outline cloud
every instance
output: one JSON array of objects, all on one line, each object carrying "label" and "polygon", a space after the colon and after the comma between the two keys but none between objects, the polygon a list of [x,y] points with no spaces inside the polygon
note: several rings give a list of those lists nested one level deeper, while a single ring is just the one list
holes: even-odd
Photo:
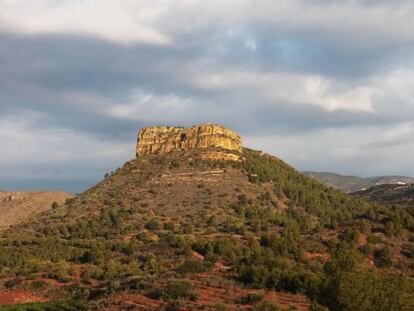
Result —
[{"label": "cloud", "polygon": [[136,1],[126,0],[120,1],[102,0],[62,1],[50,0],[26,1],[22,0],[1,0],[0,5],[0,18],[1,22],[0,29],[29,35],[50,34],[75,34],[95,36],[104,39],[124,43],[170,44],[170,38],[155,29],[155,25],[165,13],[167,1]]},{"label": "cloud", "polygon": [[316,0],[304,1],[236,0],[214,1],[183,0],[173,1],[42,0],[30,2],[17,0],[0,0],[0,138],[5,151],[0,157],[0,165],[9,169],[0,180],[0,186],[26,187],[31,185],[65,187],[78,191],[100,179],[104,173],[132,157],[137,131],[140,127],[156,124],[185,125],[206,122],[222,123],[241,133],[249,146],[260,148],[278,155],[302,169],[315,170],[332,170],[348,174],[378,175],[382,173],[414,175],[410,162],[413,149],[411,140],[414,115],[414,27],[413,23],[414,4],[410,1],[338,1]]},{"label": "cloud", "polygon": [[[39,0],[35,2],[29,2],[22,0],[0,0],[1,30],[31,35],[40,34],[73,34],[88,35],[123,43],[169,44],[175,38],[186,36],[191,33],[201,33],[207,29],[230,29],[244,25],[260,34],[277,33],[312,35],[317,38],[327,38],[351,52],[356,48],[372,49],[389,43],[400,44],[412,43],[414,38],[414,23],[411,17],[414,12],[414,5],[410,0],[384,1],[368,1],[282,0],[277,1],[265,0],[260,1],[244,0],[205,1],[197,0],[125,0],[121,1],[101,0],[79,0],[75,1],[55,0]],[[251,43],[255,40],[245,40]]]},{"label": "cloud", "polygon": [[284,73],[238,72],[217,72],[204,75],[197,77],[195,82],[198,87],[213,90],[241,88],[244,92],[253,92],[259,97],[268,102],[282,102],[292,104],[309,104],[318,106],[328,111],[343,110],[352,110],[373,112],[372,100],[375,90],[365,86],[354,86],[342,87],[337,81],[333,81],[319,75],[315,75]]},{"label": "cloud", "polygon": [[174,95],[174,94],[162,96],[158,96],[154,94],[146,93],[138,89],[139,90],[134,90],[129,102],[114,105],[107,110],[107,113],[112,116],[119,118],[137,120],[145,120],[155,122],[159,121],[167,110],[170,112],[168,119],[173,119],[172,114],[178,115],[182,115],[187,113],[189,109],[189,106],[194,104],[190,98],[182,98]]},{"label": "cloud", "polygon": [[0,155],[0,162],[2,166],[2,173],[0,179],[0,188],[13,189],[29,188],[34,189],[57,189],[76,192],[91,186],[102,176],[102,172],[108,171],[110,167],[115,167],[121,164],[123,159],[131,158],[134,153],[134,145],[100,140],[73,129],[56,128],[50,127],[43,129],[39,128],[38,124],[48,122],[47,117],[32,111],[24,111],[19,114],[6,117],[0,119],[0,139],[2,146],[2,151]]},{"label": "cloud", "polygon": [[411,168],[412,156],[414,149],[414,143],[412,139],[414,132],[413,123],[407,123],[399,125],[369,126],[359,126],[336,128],[334,127],[308,131],[304,133],[290,133],[250,136],[245,137],[245,142],[254,148],[275,154],[286,160],[292,165],[302,170],[330,171],[348,175],[355,175],[368,177],[391,174],[414,176]]}]

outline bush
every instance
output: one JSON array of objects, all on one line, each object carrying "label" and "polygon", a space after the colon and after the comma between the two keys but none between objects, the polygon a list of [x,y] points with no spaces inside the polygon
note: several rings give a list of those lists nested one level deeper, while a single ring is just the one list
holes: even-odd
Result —
[{"label": "bush", "polygon": [[311,305],[309,311],[329,311],[329,309],[327,307],[323,306],[318,303],[314,301]]},{"label": "bush", "polygon": [[365,245],[361,247],[361,251],[364,255],[368,255],[372,254],[374,249],[373,248],[373,247],[371,243],[366,243]]},{"label": "bush", "polygon": [[276,311],[280,310],[278,305],[276,303],[269,301],[264,301],[260,303],[253,309],[256,311]]},{"label": "bush", "polygon": [[160,224],[157,220],[153,219],[151,220],[145,224],[145,228],[148,230],[156,230],[160,229]]},{"label": "bush", "polygon": [[180,301],[176,300],[172,300],[174,301],[171,301],[165,306],[164,311],[176,311],[180,310]]},{"label": "bush", "polygon": [[59,281],[60,282],[68,282],[70,279],[69,274],[69,270],[70,266],[69,265],[66,261],[62,260],[61,260],[58,262],[53,266],[49,275],[53,278]]},{"label": "bush", "polygon": [[402,250],[401,253],[405,256],[409,258],[414,258],[414,245],[412,245],[406,244],[402,246]]},{"label": "bush", "polygon": [[44,281],[34,281],[30,283],[30,288],[35,291],[38,290],[42,290],[46,289],[49,285],[50,284]]},{"label": "bush", "polygon": [[98,265],[103,263],[105,257],[105,253],[103,249],[98,247],[94,247],[90,250],[85,251],[81,258],[80,259],[82,263],[91,263],[98,264]]},{"label": "bush", "polygon": [[207,253],[205,257],[204,258],[204,265],[206,268],[210,268],[214,266],[217,261],[219,260],[219,256],[213,253]]},{"label": "bush", "polygon": [[243,266],[240,268],[239,279],[242,282],[250,285],[257,288],[264,286],[268,279],[269,275],[269,271],[265,268],[261,266],[253,265],[249,265],[247,266]]},{"label": "bush", "polygon": [[242,301],[246,304],[252,304],[257,303],[263,300],[264,298],[264,294],[259,292],[257,293],[250,293],[245,296]]},{"label": "bush", "polygon": [[215,306],[216,311],[229,311],[232,309],[229,306],[221,303],[217,303]]},{"label": "bush", "polygon": [[393,253],[392,249],[388,246],[385,246],[385,247],[374,252],[374,262],[377,267],[382,268],[390,267],[392,264],[392,259]]},{"label": "bush", "polygon": [[19,287],[22,283],[22,279],[20,278],[15,278],[10,280],[9,279],[6,283],[5,281],[5,287],[8,289],[14,289]]},{"label": "bush", "polygon": [[193,259],[189,259],[191,260],[186,260],[181,266],[179,270],[182,273],[199,273],[207,271],[202,261]]},{"label": "bush", "polygon": [[194,300],[198,297],[196,295],[193,291],[193,287],[191,283],[189,281],[185,280],[171,280],[170,282],[169,280],[167,287],[164,288],[161,293],[161,296],[166,299],[174,299],[187,298],[193,300]]},{"label": "bush", "polygon": [[383,241],[382,240],[380,237],[379,237],[375,235],[370,235],[367,237],[367,241],[373,244],[377,244]]},{"label": "bush", "polygon": [[168,223],[164,223],[164,230],[170,230],[170,231],[174,230],[174,223],[170,222],[166,222]]},{"label": "bush", "polygon": [[81,282],[85,284],[90,284],[91,282],[91,273],[87,270],[85,270],[81,272]]},{"label": "bush", "polygon": [[352,271],[345,271],[329,276],[323,287],[321,293],[318,297],[318,301],[329,308],[329,310],[352,311],[383,311],[396,310],[403,311],[414,310],[414,283],[410,278],[393,273],[376,273],[370,270],[358,268]]},{"label": "bush", "polygon": [[84,306],[79,302],[71,300],[66,301],[60,301],[41,303],[33,303],[17,305],[4,306],[0,306],[0,311],[81,311],[86,310],[85,306]]}]

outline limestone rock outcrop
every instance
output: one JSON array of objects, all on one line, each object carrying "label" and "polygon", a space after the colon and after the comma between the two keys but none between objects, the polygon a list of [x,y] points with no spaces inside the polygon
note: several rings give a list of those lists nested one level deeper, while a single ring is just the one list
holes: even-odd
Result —
[{"label": "limestone rock outcrop", "polygon": [[140,156],[158,154],[164,154],[179,150],[189,151],[197,149],[203,152],[202,158],[206,159],[229,160],[238,160],[241,158],[236,154],[242,152],[242,142],[241,137],[234,132],[224,126],[212,124],[201,124],[189,128],[166,126],[157,126],[144,128],[139,131],[136,152],[137,157]]}]

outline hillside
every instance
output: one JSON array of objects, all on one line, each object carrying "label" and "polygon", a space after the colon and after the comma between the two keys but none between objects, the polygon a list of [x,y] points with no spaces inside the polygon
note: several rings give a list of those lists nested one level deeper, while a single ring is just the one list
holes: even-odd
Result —
[{"label": "hillside", "polygon": [[305,175],[312,177],[327,185],[338,189],[347,193],[358,191],[362,190],[367,189],[376,185],[390,184],[407,183],[407,184],[414,183],[414,178],[410,177],[402,176],[383,176],[363,178],[355,176],[346,176],[334,173],[326,172],[304,172]]},{"label": "hillside", "polygon": [[[8,230],[0,241],[0,263],[3,289],[0,298],[24,293],[34,301],[61,301],[67,310],[80,310],[79,304],[91,310],[276,310],[278,305],[282,310],[370,310],[412,310],[414,306],[413,285],[414,249],[413,244],[414,218],[407,210],[396,207],[391,209],[371,204],[328,187],[300,173],[276,157],[245,148],[230,150],[205,143],[202,147],[185,147],[174,133],[174,150],[158,153],[162,148],[151,145],[150,154],[137,156],[95,186],[55,209],[47,211],[32,220]],[[223,146],[227,138],[212,131],[215,138],[220,137]]]},{"label": "hillside", "polygon": [[73,195],[64,192],[42,191],[11,192],[4,191],[0,191],[0,230],[4,229],[10,226],[27,220],[37,214],[45,211],[51,209],[52,203],[63,204],[65,200],[73,196]]},{"label": "hillside", "polygon": [[378,185],[362,191],[354,192],[353,195],[358,196],[366,200],[377,203],[389,206],[398,205],[406,207],[414,206],[414,184],[408,184],[404,185],[398,184],[385,184],[381,185]]}]

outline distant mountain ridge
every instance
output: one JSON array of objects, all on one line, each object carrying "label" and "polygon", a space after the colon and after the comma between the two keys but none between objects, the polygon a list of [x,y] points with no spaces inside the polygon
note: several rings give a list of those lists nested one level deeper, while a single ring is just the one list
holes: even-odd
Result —
[{"label": "distant mountain ridge", "polygon": [[414,183],[409,184],[386,184],[376,185],[365,190],[354,192],[351,194],[357,196],[369,201],[389,206],[398,205],[406,207],[414,206]]},{"label": "distant mountain ridge", "polygon": [[303,173],[306,175],[312,177],[327,185],[338,189],[343,191],[347,193],[364,190],[374,186],[386,184],[414,184],[414,178],[405,176],[382,176],[363,178],[355,176],[347,176],[329,172],[315,172],[309,171]]}]

